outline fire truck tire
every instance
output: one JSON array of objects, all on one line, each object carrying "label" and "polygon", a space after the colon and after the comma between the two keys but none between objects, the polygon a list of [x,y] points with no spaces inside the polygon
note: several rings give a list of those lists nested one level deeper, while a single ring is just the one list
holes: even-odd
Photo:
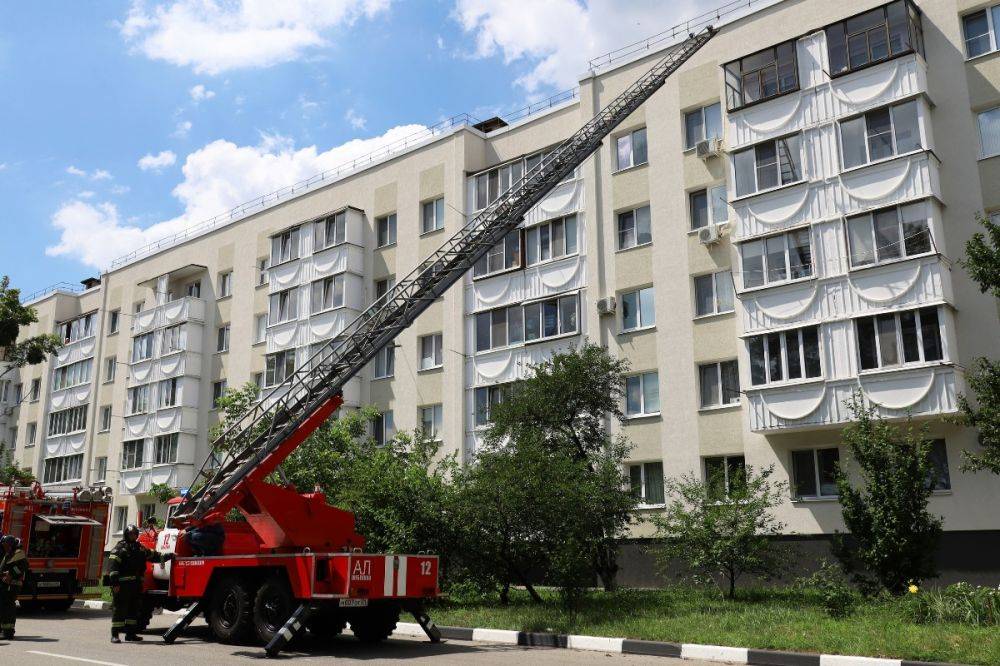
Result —
[{"label": "fire truck tire", "polygon": [[395,604],[372,605],[367,608],[355,611],[350,617],[352,631],[359,640],[365,643],[378,643],[388,638],[395,630],[400,614],[399,606]]},{"label": "fire truck tire", "polygon": [[220,580],[212,594],[207,614],[208,623],[213,633],[221,643],[244,643],[253,633],[253,591],[247,581],[235,576],[229,576]]},{"label": "fire truck tire", "polygon": [[74,600],[70,599],[50,600],[42,602],[43,609],[47,611],[58,612],[66,612],[72,607]]},{"label": "fire truck tire", "polygon": [[307,625],[310,636],[318,640],[324,641],[331,640],[342,634],[347,624],[347,619],[343,612],[336,608],[323,608],[316,611],[310,619]]},{"label": "fire truck tire", "polygon": [[271,576],[261,585],[255,596],[253,607],[253,623],[256,634],[260,642],[267,644],[281,629],[295,609],[295,600],[289,585],[285,578],[281,576]]}]

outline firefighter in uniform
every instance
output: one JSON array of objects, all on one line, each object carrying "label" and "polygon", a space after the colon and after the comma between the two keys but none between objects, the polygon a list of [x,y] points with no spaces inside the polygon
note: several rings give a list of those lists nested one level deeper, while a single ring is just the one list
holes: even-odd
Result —
[{"label": "firefighter in uniform", "polygon": [[13,639],[16,619],[16,600],[18,593],[23,585],[28,571],[28,561],[24,552],[20,547],[18,539],[10,534],[0,538],[0,635],[4,639]]},{"label": "firefighter in uniform", "polygon": [[109,556],[108,583],[113,591],[113,608],[111,634],[111,643],[120,643],[119,633],[124,629],[126,641],[142,641],[141,637],[136,634],[143,580],[145,575],[147,562],[165,562],[174,559],[173,553],[162,554],[145,547],[138,542],[139,528],[130,524],[125,530],[122,538],[116,545]]}]

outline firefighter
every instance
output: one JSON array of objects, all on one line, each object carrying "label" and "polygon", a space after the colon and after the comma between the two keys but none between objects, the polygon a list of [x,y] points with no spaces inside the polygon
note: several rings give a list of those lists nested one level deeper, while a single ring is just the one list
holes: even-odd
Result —
[{"label": "firefighter", "polygon": [[24,552],[20,547],[19,540],[10,534],[0,538],[0,637],[7,640],[13,639],[14,635],[16,616],[16,600],[18,593],[23,585],[28,571],[28,561]]},{"label": "firefighter", "polygon": [[147,562],[166,562],[174,559],[174,553],[162,554],[143,546],[138,542],[139,528],[135,525],[129,525],[125,530],[122,539],[115,545],[109,557],[108,583],[113,591],[113,608],[111,634],[111,643],[121,643],[120,632],[124,628],[126,641],[142,641],[141,637],[136,634],[143,580],[145,575]]},{"label": "firefighter", "polygon": [[155,550],[158,536],[157,521],[155,517],[148,517],[145,522],[145,528],[139,536],[138,541],[141,545],[151,550]]}]

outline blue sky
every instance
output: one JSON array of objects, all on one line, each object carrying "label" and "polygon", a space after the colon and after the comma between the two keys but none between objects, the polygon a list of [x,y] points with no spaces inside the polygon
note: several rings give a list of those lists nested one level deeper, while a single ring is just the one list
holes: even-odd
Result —
[{"label": "blue sky", "polygon": [[666,28],[708,2],[695,0],[669,4],[653,0],[281,0],[172,0],[159,4],[143,2],[59,2],[5,3],[0,9],[0,128],[0,195],[4,203],[0,267],[24,293],[61,281],[73,282],[98,273],[114,257],[256,196],[296,181],[452,115],[466,111],[484,119],[572,86],[589,58]]}]

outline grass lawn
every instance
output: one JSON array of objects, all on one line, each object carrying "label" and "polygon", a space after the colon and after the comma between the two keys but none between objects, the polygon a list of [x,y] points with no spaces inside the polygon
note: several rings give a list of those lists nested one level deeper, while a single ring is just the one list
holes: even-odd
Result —
[{"label": "grass lawn", "polygon": [[712,591],[680,586],[664,590],[624,590],[613,593],[592,592],[575,614],[562,609],[554,592],[544,591],[546,604],[533,604],[524,591],[516,590],[509,607],[490,600],[469,601],[449,600],[436,605],[430,613],[438,625],[565,633],[783,650],[975,664],[1000,664],[1000,630],[996,627],[974,627],[957,624],[916,624],[904,619],[900,601],[868,601],[859,606],[851,617],[839,620],[828,617],[815,594],[787,589],[749,590],[742,592],[737,600],[728,602]]},{"label": "grass lawn", "polygon": [[108,602],[112,601],[111,589],[101,586],[94,586],[92,587],[85,587],[81,596],[81,598],[107,601]]}]

